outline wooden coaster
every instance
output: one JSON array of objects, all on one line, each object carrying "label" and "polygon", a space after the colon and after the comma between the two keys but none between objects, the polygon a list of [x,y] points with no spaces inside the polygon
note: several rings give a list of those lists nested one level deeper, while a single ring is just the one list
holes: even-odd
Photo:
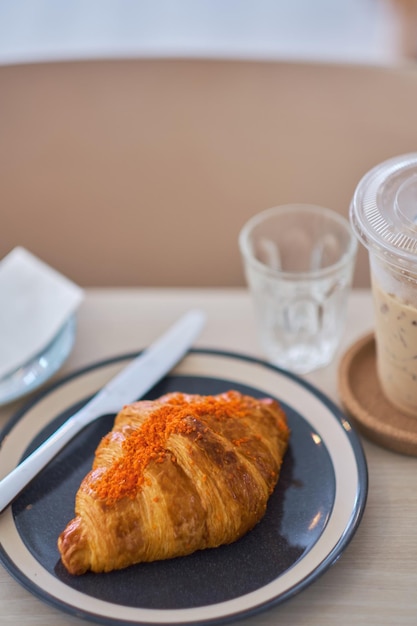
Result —
[{"label": "wooden coaster", "polygon": [[382,392],[377,375],[376,364],[376,349],[374,336],[372,332],[353,344],[342,357],[339,367],[339,393],[342,404],[360,433],[379,445],[402,454],[417,456],[417,419],[409,416],[390,404]]}]

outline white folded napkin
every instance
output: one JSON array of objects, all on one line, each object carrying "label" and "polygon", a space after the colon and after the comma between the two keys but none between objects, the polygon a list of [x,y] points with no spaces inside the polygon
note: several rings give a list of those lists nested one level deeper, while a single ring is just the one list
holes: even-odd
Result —
[{"label": "white folded napkin", "polygon": [[75,284],[22,247],[16,247],[0,261],[0,379],[9,374],[35,357],[50,343],[68,318],[73,314],[83,299],[83,290]]}]

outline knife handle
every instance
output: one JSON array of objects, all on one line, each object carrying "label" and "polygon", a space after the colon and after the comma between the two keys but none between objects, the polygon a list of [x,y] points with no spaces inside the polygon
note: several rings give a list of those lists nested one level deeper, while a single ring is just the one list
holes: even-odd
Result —
[{"label": "knife handle", "polygon": [[7,507],[22,490],[66,445],[74,436],[96,417],[100,414],[93,415],[89,407],[84,407],[67,420],[31,454],[0,481],[0,514]]}]

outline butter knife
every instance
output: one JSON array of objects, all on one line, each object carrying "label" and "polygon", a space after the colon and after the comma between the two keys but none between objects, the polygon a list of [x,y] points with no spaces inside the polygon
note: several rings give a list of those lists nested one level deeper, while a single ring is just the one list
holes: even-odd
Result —
[{"label": "butter knife", "polygon": [[171,370],[184,356],[202,329],[206,318],[201,310],[191,310],[182,317],[164,334],[132,361],[96,394],[90,401],[74,414],[33,452],[6,476],[0,482],[0,514],[22,490],[56,455],[75,435],[96,419],[106,414],[119,412],[123,406],[139,399]]}]

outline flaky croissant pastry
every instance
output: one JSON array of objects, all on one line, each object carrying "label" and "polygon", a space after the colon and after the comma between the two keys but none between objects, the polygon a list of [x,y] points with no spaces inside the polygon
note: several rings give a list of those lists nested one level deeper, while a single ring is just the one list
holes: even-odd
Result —
[{"label": "flaky croissant pastry", "polygon": [[155,401],[140,401],[127,406],[117,415],[113,429],[97,447],[92,471],[85,477],[76,495],[76,515],[59,537],[58,546],[64,565],[71,574],[81,574],[87,571],[105,572],[138,563],[183,556],[199,550],[233,542],[253,528],[264,515],[268,499],[277,482],[282,461],[288,444],[289,432],[284,412],[276,401],[266,398],[260,400],[232,391],[216,396],[204,396],[176,393],[168,394]]}]

